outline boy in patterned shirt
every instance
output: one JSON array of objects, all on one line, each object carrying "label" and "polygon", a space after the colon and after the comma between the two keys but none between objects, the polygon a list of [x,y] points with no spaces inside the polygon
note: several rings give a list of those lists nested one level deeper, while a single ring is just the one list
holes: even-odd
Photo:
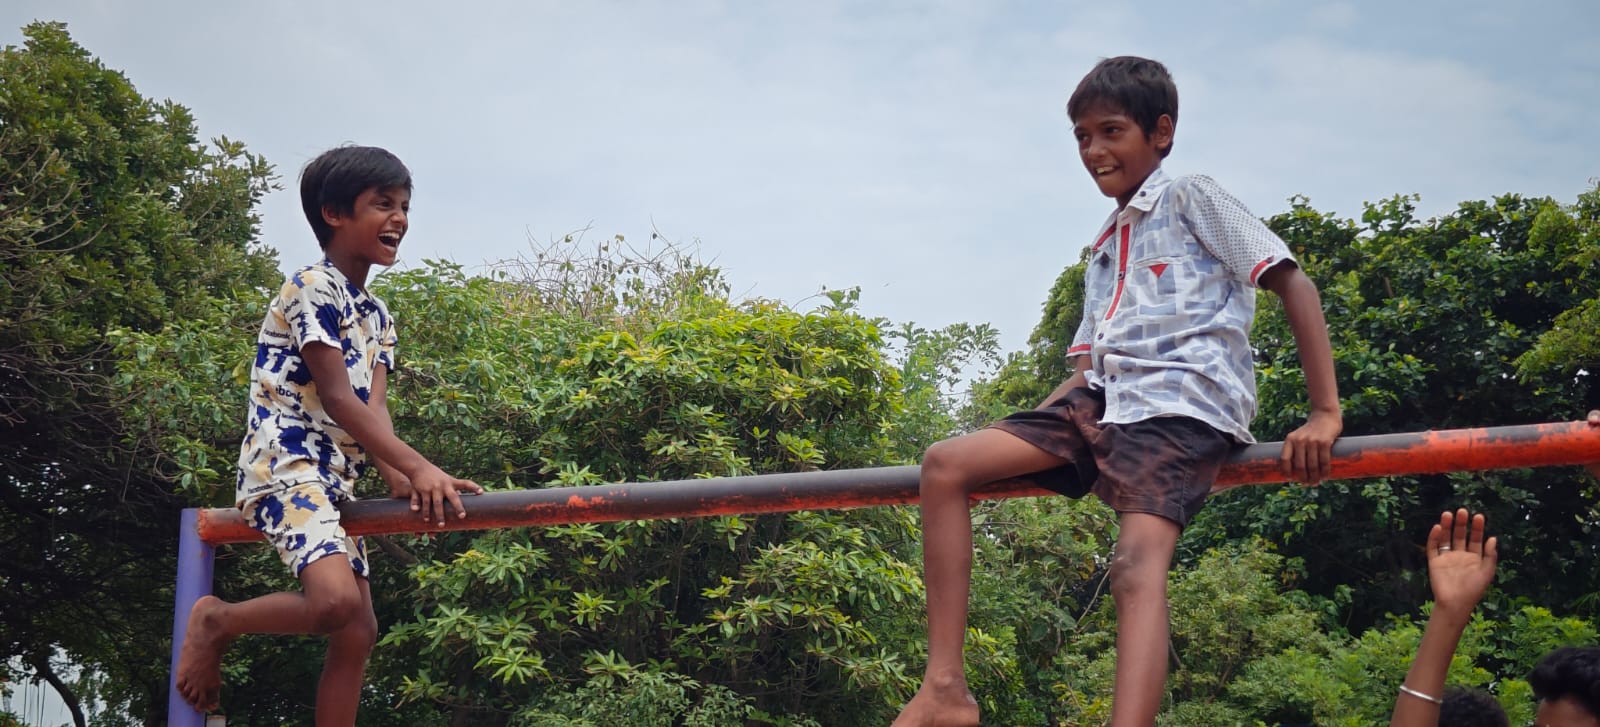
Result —
[{"label": "boy in patterned shirt", "polygon": [[1343,428],[1329,344],[1318,293],[1281,240],[1207,176],[1167,177],[1159,167],[1173,145],[1178,91],[1163,64],[1142,58],[1120,57],[1101,61],[1080,83],[1067,104],[1082,161],[1102,193],[1117,200],[1117,208],[1097,233],[1086,273],[1083,319],[1068,351],[1074,371],[1038,408],[1012,415],[981,431],[937,443],[924,454],[920,483],[929,638],[928,662],[921,688],[893,725],[978,725],[980,709],[967,688],[962,659],[973,550],[968,496],[976,485],[1021,476],[1074,498],[1092,492],[1119,514],[1119,535],[1110,571],[1118,625],[1112,726],[1152,725],[1163,698],[1168,648],[1167,574],[1180,531],[1200,509],[1221,466],[1236,446],[1253,442],[1247,427],[1256,409],[1252,350],[1248,341],[1258,285],[1280,295],[1299,350],[1312,406],[1307,423],[1286,438],[1280,466],[1288,476],[1313,484],[1328,475],[1331,445]]},{"label": "boy in patterned shirt", "polygon": [[395,326],[384,304],[365,289],[371,267],[392,265],[407,227],[412,184],[409,170],[392,154],[379,148],[348,146],[326,151],[307,165],[301,175],[302,208],[324,252],[324,260],[292,274],[271,304],[259,335],[250,393],[250,410],[238,465],[237,505],[247,520],[273,544],[303,587],[301,592],[280,592],[232,604],[207,595],[191,611],[177,675],[177,689],[189,703],[204,711],[216,708],[220,689],[220,658],[233,637],[246,633],[327,634],[329,641],[316,704],[316,724],[354,724],[366,662],[377,636],[363,540],[345,535],[335,504],[352,499],[369,450],[393,497],[406,498],[425,521],[443,525],[447,510],[466,517],[458,492],[481,493],[478,484],[449,476],[395,436],[386,404],[387,374],[394,366]]}]

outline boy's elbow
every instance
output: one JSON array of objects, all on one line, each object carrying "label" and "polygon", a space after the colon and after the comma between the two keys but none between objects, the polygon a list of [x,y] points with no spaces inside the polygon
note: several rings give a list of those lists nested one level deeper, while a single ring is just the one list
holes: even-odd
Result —
[{"label": "boy's elbow", "polygon": [[352,391],[321,394],[320,400],[323,408],[331,418],[342,424],[348,422],[352,411],[361,404]]},{"label": "boy's elbow", "polygon": [[1259,281],[1260,285],[1276,294],[1281,298],[1288,298],[1300,296],[1309,296],[1314,300],[1318,295],[1318,290],[1315,284],[1299,266],[1291,263],[1278,265],[1263,273]]}]

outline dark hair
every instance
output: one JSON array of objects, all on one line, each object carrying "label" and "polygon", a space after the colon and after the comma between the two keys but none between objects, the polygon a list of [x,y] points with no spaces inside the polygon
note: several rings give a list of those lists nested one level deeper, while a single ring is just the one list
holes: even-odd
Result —
[{"label": "dark hair", "polygon": [[1549,652],[1535,666],[1528,679],[1535,696],[1542,701],[1555,701],[1569,696],[1596,717],[1600,719],[1600,647],[1562,647]]},{"label": "dark hair", "polygon": [[367,189],[404,188],[409,192],[413,187],[409,170],[396,156],[382,148],[350,145],[333,148],[320,154],[303,168],[300,178],[300,193],[303,211],[321,246],[325,248],[334,231],[323,218],[323,209],[330,208],[337,214],[348,215],[353,213],[355,199]]},{"label": "dark hair", "polygon": [[[1161,115],[1168,115],[1175,124],[1178,117],[1178,95],[1176,86],[1165,66],[1158,61],[1132,56],[1122,56],[1101,60],[1080,82],[1067,103],[1068,118],[1075,120],[1081,115],[1102,104],[1126,114],[1136,122],[1147,136],[1155,131],[1157,121]],[[1171,145],[1159,152],[1164,159],[1171,151]]]},{"label": "dark hair", "polygon": [[1461,688],[1453,688],[1446,691],[1440,709],[1437,727],[1509,727],[1509,718],[1499,702],[1491,695],[1481,690]]}]

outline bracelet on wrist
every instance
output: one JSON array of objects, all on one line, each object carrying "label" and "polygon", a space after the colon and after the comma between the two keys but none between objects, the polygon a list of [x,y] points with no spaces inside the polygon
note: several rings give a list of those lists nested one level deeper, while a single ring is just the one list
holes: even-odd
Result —
[{"label": "bracelet on wrist", "polygon": [[1442,698],[1429,695],[1420,691],[1410,688],[1403,684],[1399,686],[1399,691],[1403,694],[1407,695],[1433,703],[1436,705],[1442,705]]}]

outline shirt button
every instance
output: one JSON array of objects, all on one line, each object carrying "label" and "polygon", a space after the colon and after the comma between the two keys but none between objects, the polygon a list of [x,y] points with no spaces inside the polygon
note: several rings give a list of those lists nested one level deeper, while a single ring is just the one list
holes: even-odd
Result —
[{"label": "shirt button", "polygon": [[1108,378],[1109,381],[1114,382],[1118,379],[1117,375],[1110,375]]},{"label": "shirt button", "polygon": [[1104,332],[1099,334],[1097,336],[1097,340],[1103,340],[1105,336]]}]

